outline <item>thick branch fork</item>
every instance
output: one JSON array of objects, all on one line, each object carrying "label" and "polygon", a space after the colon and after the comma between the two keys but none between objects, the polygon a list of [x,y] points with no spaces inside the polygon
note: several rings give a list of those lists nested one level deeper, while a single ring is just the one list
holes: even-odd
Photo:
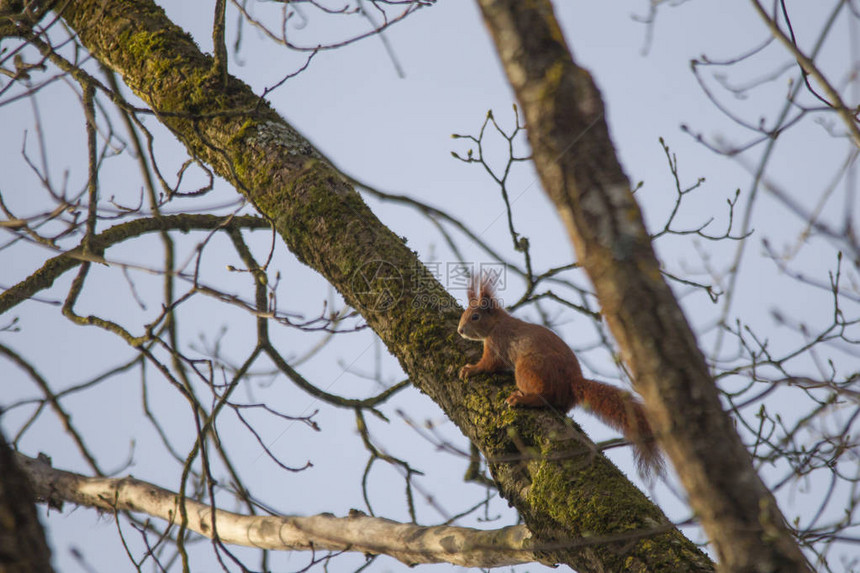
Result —
[{"label": "thick branch fork", "polygon": [[[271,550],[349,551],[375,555],[382,554],[393,557],[409,565],[425,563],[449,563],[467,567],[496,567],[536,561],[537,557],[528,547],[532,537],[526,527],[521,525],[486,531],[463,527],[443,526],[422,526],[400,523],[386,519],[357,514],[341,518],[328,514],[309,516],[248,516],[213,508],[209,505],[186,499],[187,528],[209,538],[216,536],[222,543]],[[112,512],[125,511],[139,512],[178,525],[181,518],[178,509],[179,494],[134,478],[94,478],[53,468],[45,462],[17,453],[17,461],[30,479],[37,497],[54,503],[67,502]]]}]

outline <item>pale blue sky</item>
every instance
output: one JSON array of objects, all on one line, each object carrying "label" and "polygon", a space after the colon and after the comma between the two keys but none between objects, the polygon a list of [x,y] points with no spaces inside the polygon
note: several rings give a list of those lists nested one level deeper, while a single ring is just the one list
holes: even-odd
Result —
[{"label": "pale blue sky", "polygon": [[[347,174],[387,191],[406,194],[457,215],[505,256],[515,260],[498,191],[478,166],[459,163],[449,153],[468,148],[451,133],[476,134],[488,110],[510,128],[514,101],[474,2],[441,2],[417,13],[384,33],[404,74],[402,78],[378,37],[317,55],[307,70],[269,95],[273,106]],[[642,53],[648,28],[631,17],[646,14],[649,1],[590,2],[556,2],[557,14],[576,59],[591,71],[603,93],[612,134],[630,181],[644,183],[637,196],[652,230],[663,223],[674,201],[673,183],[659,139],[664,138],[678,158],[684,184],[707,180],[678,216],[680,226],[693,227],[713,217],[715,234],[726,228],[728,199],[740,188],[740,206],[748,201],[751,177],[740,161],[718,157],[681,130],[682,123],[710,138],[740,144],[753,136],[724,117],[705,96],[690,70],[690,60],[705,54],[712,60],[730,59],[762,43],[767,33],[747,2],[683,2],[661,7],[649,53]],[[318,409],[322,432],[269,419],[257,421],[268,444],[292,466],[312,460],[315,468],[294,475],[279,471],[232,418],[222,429],[254,494],[283,513],[345,512],[364,508],[359,481],[368,457],[355,433],[352,413],[322,406],[281,378],[249,385],[246,396],[295,415]],[[770,311],[779,308],[792,319],[816,327],[828,324],[832,307],[828,294],[787,279],[763,253],[764,237],[779,251],[801,245],[790,265],[823,282],[836,265],[835,248],[821,239],[800,241],[803,224],[764,193],[755,206],[753,225],[730,317],[740,317],[770,338],[773,349],[795,348],[799,337],[775,324]],[[179,476],[176,465],[163,464],[164,449],[141,413],[139,376],[129,376],[67,399],[68,408],[107,472],[122,466],[133,451],[134,465],[122,472],[175,489]],[[72,385],[134,355],[130,348],[106,333],[70,325],[53,305],[27,303],[10,313],[21,318],[21,332],[0,332],[0,339],[37,363],[42,374],[58,388]],[[483,499],[481,487],[461,484],[466,461],[438,451],[411,431],[395,411],[402,408],[414,421],[432,420],[451,441],[463,448],[466,441],[429,399],[410,388],[384,408],[392,423],[369,421],[376,437],[394,455],[406,456],[428,474],[418,482],[451,515]],[[848,143],[829,137],[823,127],[808,119],[779,140],[768,175],[810,209],[849,152]],[[345,335],[298,370],[318,386],[352,397],[378,392],[378,386],[344,367],[368,374],[376,369],[390,384],[402,378],[399,367],[369,332]],[[97,572],[131,570],[111,520],[88,509],[67,509],[46,518],[59,571],[83,571],[68,551],[77,546]],[[521,163],[511,182],[517,230],[529,238],[537,270],[570,263],[573,249],[529,165]],[[60,80],[38,95],[55,183],[67,169],[70,190],[86,183],[84,124],[79,103],[68,97],[72,88]],[[4,200],[23,215],[45,210],[44,194],[20,156],[24,130],[34,122],[31,105],[25,99],[0,108],[0,168]],[[222,342],[226,355],[241,361],[253,343],[254,325],[247,314],[203,300],[184,309],[183,341],[214,340],[223,326],[229,329]],[[246,25],[238,63],[231,59],[230,70],[260,92],[303,65],[306,55],[287,52]],[[315,316],[325,299],[338,300],[322,279],[280,248],[273,262],[282,274],[281,308]],[[449,261],[455,258],[431,224],[412,210],[368,199],[376,214],[426,260]],[[95,269],[93,287],[79,303],[138,325],[158,311],[138,308],[121,273]],[[22,452],[49,454],[58,468],[88,471],[53,415],[45,414],[21,442]],[[756,124],[760,114],[772,118],[783,103],[791,71],[743,99],[721,93],[720,100]],[[102,196],[130,206],[138,201],[141,186],[136,166],[124,158],[107,160],[100,180]],[[377,515],[406,520],[402,478],[382,464],[374,470],[369,490]],[[212,3],[167,2],[167,14],[209,51]],[[656,244],[667,271],[687,276],[702,268],[700,250],[690,238],[668,238]],[[181,452],[190,448],[187,407],[166,384],[153,384],[152,398],[160,417],[176,421],[175,437]],[[225,264],[240,264],[224,239],[205,256],[205,278],[250,297],[246,277],[224,271]],[[21,245],[0,253],[0,285],[18,282],[47,256],[45,248]],[[727,71],[731,85],[745,84],[790,61],[785,51],[772,45],[752,61]],[[823,67],[843,83],[850,52],[847,21],[835,29],[822,56]],[[722,310],[704,295],[678,286],[689,320],[698,328],[709,327]],[[588,349],[597,341],[593,327],[580,314],[559,315],[557,330],[575,348]],[[110,251],[111,260],[157,267],[161,246],[155,237]],[[809,47],[826,11],[818,7],[790,2],[801,46]],[[347,33],[348,28],[303,8],[310,18],[303,29],[290,28],[295,42],[314,42],[322,34]],[[165,174],[173,176],[186,156],[169,135],[150,117]],[[300,355],[321,338],[273,326],[273,338],[286,356]],[[34,386],[21,372],[4,362],[4,402],[34,395]],[[815,505],[801,487],[779,498],[789,519]],[[605,351],[593,350],[581,355],[595,377],[618,375]],[[178,200],[169,210],[233,200],[236,193],[219,180],[215,192],[201,200]],[[689,512],[664,485],[652,493],[671,518],[684,519]],[[723,271],[735,252],[736,244],[704,244],[713,267]],[[501,519],[482,525],[472,517],[457,523],[491,528],[513,522],[514,514],[497,500],[490,511]],[[614,436],[606,427],[578,410],[572,415],[597,441]],[[277,554],[271,560],[276,571],[300,570],[309,556]],[[136,286],[142,293],[158,293],[160,278],[132,270]],[[845,208],[843,184],[822,212],[838,222]],[[438,510],[419,498],[417,515],[426,524],[445,520]],[[3,420],[6,434],[13,434],[30,412],[22,407]],[[61,301],[70,284],[71,273],[39,297]],[[361,556],[334,560],[333,571],[351,571],[362,562]],[[636,480],[628,451],[613,450],[610,455]],[[839,369],[851,368],[855,358],[837,350],[830,355]],[[216,570],[217,564],[204,548],[196,571]],[[270,235],[258,232],[253,245],[264,259]],[[373,567],[381,571],[406,569],[384,557]],[[276,27],[279,6],[256,12]],[[784,398],[773,405],[790,415],[800,406]],[[487,256],[463,243],[466,257],[480,263]],[[518,299],[523,285],[511,280],[509,300]],[[192,253],[196,240],[180,246],[180,261]],[[231,5],[228,16],[231,42],[237,14]],[[753,165],[761,151],[758,147],[742,159]],[[27,148],[36,156],[32,126]],[[706,336],[702,347],[712,349],[714,336]],[[533,307],[519,315],[536,320]],[[573,274],[579,285],[588,286],[584,276]],[[709,86],[718,85],[708,68]]]}]

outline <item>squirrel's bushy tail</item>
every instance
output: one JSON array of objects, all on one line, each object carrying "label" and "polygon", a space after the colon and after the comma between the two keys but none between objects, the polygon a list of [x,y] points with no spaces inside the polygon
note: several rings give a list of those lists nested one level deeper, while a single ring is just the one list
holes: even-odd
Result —
[{"label": "squirrel's bushy tail", "polygon": [[621,432],[634,445],[634,456],[639,473],[646,478],[664,473],[664,461],[655,439],[653,431],[646,417],[643,404],[628,392],[604,383],[583,378],[580,382],[573,385],[573,390],[577,403],[595,414],[605,423]]}]

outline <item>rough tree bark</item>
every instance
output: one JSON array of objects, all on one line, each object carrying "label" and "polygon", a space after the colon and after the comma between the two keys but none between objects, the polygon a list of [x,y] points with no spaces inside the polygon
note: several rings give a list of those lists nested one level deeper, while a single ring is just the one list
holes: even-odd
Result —
[{"label": "rough tree bark", "polygon": [[39,522],[34,502],[34,494],[27,476],[17,464],[15,455],[7,443],[4,436],[0,432],[0,573],[52,573],[51,561],[51,553],[46,541],[43,529]]},{"label": "rough tree bark", "polygon": [[[294,254],[325,277],[363,316],[399,361],[415,385],[432,398],[484,454],[501,493],[523,516],[543,561],[566,563],[578,571],[711,571],[711,561],[673,527],[659,510],[599,453],[573,422],[540,412],[510,411],[503,402],[512,385],[511,376],[484,377],[465,386],[456,378],[457,369],[481,350],[456,336],[458,306],[439,284],[427,280],[429,275],[403,240],[377,220],[351,185],[294,130],[244,83],[228,75],[226,85],[211,57],[201,53],[190,37],[166,18],[162,10],[149,0],[76,0],[63,6],[62,17],[93,55],[118,74],[190,151],[230,182],[266,216]],[[383,305],[377,304],[380,291],[394,295]],[[436,300],[438,307],[414,305],[416,300]]]},{"label": "rough tree bark", "polygon": [[684,315],[663,278],[639,209],[609,137],[602,98],[590,74],[574,62],[548,0],[479,0],[485,21],[493,37],[504,68],[524,112],[535,163],[544,188],[559,210],[580,261],[592,280],[605,317],[643,397],[660,442],[672,460],[694,508],[714,546],[722,568],[729,571],[789,572],[810,570],[771,493],[757,475],[728,415],[723,412],[715,383]]}]

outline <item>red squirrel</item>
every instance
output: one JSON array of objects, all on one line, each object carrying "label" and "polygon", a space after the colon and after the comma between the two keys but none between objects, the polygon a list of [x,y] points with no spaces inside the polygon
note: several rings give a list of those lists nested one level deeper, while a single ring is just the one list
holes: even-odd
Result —
[{"label": "red squirrel", "polygon": [[574,353],[564,341],[548,328],[518,319],[506,312],[496,297],[490,280],[486,277],[480,280],[473,278],[468,290],[469,304],[459,320],[458,333],[464,338],[483,342],[483,353],[479,363],[463,365],[458,376],[464,380],[472,374],[506,371],[514,371],[517,389],[505,400],[510,407],[554,408],[565,413],[578,404],[587,408],[608,425],[620,431],[634,446],[634,454],[640,473],[644,476],[663,473],[663,462],[642,404],[628,392],[604,383],[584,378],[578,361]]}]

